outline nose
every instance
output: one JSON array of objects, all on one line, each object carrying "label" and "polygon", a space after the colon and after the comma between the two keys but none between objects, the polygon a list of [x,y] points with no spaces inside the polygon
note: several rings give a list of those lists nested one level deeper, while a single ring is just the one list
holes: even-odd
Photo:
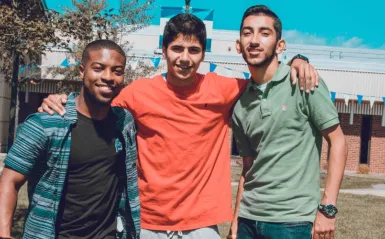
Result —
[{"label": "nose", "polygon": [[258,47],[260,44],[259,34],[253,34],[252,39],[251,37],[250,45],[253,46]]},{"label": "nose", "polygon": [[113,74],[111,70],[110,69],[106,69],[102,72],[104,73],[101,75],[102,80],[105,81],[111,81],[115,80],[113,78]]},{"label": "nose", "polygon": [[181,53],[180,57],[180,61],[184,63],[189,62],[189,54],[188,49],[183,49],[185,50]]}]

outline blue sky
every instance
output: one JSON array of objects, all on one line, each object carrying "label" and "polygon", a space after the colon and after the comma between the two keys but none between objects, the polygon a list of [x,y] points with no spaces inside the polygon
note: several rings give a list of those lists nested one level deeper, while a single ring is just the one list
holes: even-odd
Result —
[{"label": "blue sky", "polygon": [[[385,49],[385,1],[381,0],[368,0],[364,1],[354,0],[325,0],[321,1],[303,0],[262,0],[258,1],[252,0],[191,0],[191,6],[197,8],[202,8],[215,9],[214,18],[214,29],[219,29],[238,30],[243,12],[250,6],[256,4],[264,4],[271,8],[280,18],[283,24],[283,36],[290,43],[319,45],[336,46],[359,48]],[[153,20],[153,24],[159,24],[160,6],[184,6],[184,0],[156,0],[154,5],[159,6],[151,13],[156,16]],[[59,9],[59,6],[70,5],[71,0],[64,0],[60,1],[52,0],[46,0],[49,8]],[[107,0],[110,7],[118,7],[120,0]]]}]

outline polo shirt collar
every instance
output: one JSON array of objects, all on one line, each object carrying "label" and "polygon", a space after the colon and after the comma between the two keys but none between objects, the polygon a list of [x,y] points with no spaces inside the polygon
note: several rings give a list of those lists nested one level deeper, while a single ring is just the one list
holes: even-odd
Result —
[{"label": "polo shirt collar", "polygon": [[[290,66],[287,65],[283,63],[280,63],[279,66],[276,71],[271,81],[276,82],[280,82],[286,78],[286,77],[290,72]],[[249,89],[255,90],[254,89],[256,88],[256,85],[252,78],[250,78],[249,83]]]}]

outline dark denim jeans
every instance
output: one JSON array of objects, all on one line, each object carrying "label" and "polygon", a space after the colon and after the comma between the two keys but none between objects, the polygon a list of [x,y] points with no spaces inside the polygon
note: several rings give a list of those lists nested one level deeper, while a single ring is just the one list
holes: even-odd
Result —
[{"label": "dark denim jeans", "polygon": [[238,223],[238,228],[237,239],[311,239],[312,222],[299,222],[279,223],[263,222],[251,220],[243,218],[239,218]]}]

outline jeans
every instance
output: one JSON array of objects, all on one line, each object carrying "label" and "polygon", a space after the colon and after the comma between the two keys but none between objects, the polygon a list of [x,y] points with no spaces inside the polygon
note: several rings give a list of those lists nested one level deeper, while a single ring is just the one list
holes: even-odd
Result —
[{"label": "jeans", "polygon": [[243,218],[239,218],[238,223],[238,228],[237,239],[311,239],[312,222],[295,222],[279,223],[263,222],[251,220]]}]

